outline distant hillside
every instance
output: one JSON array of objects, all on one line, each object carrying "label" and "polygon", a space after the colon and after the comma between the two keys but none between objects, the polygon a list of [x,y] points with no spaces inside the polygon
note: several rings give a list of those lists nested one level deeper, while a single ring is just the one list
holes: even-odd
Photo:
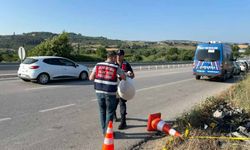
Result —
[{"label": "distant hillside", "polygon": [[39,44],[43,41],[48,38],[50,38],[56,35],[56,34],[51,33],[47,32],[34,32],[30,33],[25,33],[21,35],[10,35],[0,36],[0,49],[5,50],[9,49],[13,49],[17,50],[19,46],[25,46],[26,49],[30,49]]},{"label": "distant hillside", "polygon": [[[16,35],[0,35],[0,50],[8,50],[12,49],[17,50],[19,46],[24,46],[26,50],[30,50],[31,49],[45,40],[53,37],[54,36],[59,35],[54,33],[48,32],[29,32],[31,33],[27,33]],[[104,37],[94,37],[82,36],[81,34],[69,33],[70,42],[73,43],[71,44],[77,43],[81,45],[100,45],[105,46],[116,45],[121,45],[123,42],[119,40],[111,40]]]},{"label": "distant hillside", "polygon": [[[180,60],[182,61],[191,60],[193,57],[195,48],[197,43],[196,41],[180,40],[153,41],[130,41],[114,40],[103,37],[94,37],[84,36],[80,34],[72,33],[68,33],[69,45],[70,43],[73,49],[70,54],[75,60],[82,61],[96,61],[102,59],[96,52],[104,47],[107,50],[116,50],[120,48],[125,50],[126,54],[126,60],[133,62],[153,62],[176,61]],[[54,37],[59,35],[54,33],[48,32],[33,32],[17,35],[8,35],[0,36],[0,62],[2,61],[6,62],[15,61],[19,60],[16,52],[19,46],[24,46],[28,53],[28,55],[31,55],[30,49],[31,50],[38,45],[46,40],[50,40]]]}]

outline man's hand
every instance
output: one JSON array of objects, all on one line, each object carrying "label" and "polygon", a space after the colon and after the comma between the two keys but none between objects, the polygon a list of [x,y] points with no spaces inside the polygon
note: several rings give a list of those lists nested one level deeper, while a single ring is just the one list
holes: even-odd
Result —
[{"label": "man's hand", "polygon": [[134,74],[130,71],[129,70],[126,74],[127,76],[133,79],[134,78]]},{"label": "man's hand", "polygon": [[94,80],[95,78],[95,72],[92,71],[89,77],[89,80]]}]

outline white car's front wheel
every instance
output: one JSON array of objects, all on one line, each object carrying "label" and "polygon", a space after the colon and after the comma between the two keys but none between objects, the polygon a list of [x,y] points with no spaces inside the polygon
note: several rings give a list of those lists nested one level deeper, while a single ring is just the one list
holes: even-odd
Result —
[{"label": "white car's front wheel", "polygon": [[41,84],[47,84],[49,82],[50,78],[48,74],[44,73],[43,73],[39,75],[37,79],[37,82]]},{"label": "white car's front wheel", "polygon": [[79,79],[82,80],[88,80],[88,76],[87,72],[83,71],[82,71],[79,76]]}]

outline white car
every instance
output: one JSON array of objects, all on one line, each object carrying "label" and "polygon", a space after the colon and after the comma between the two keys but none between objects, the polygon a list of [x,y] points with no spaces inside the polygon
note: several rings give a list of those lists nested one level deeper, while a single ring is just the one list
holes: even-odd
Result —
[{"label": "white car", "polygon": [[51,80],[67,79],[72,78],[78,78],[81,80],[87,80],[89,75],[89,70],[86,66],[78,64],[75,62],[69,59],[61,57],[51,56],[39,56],[35,57],[27,57],[20,65],[18,71],[18,77],[25,81],[29,81],[34,80],[41,84],[46,84]]}]

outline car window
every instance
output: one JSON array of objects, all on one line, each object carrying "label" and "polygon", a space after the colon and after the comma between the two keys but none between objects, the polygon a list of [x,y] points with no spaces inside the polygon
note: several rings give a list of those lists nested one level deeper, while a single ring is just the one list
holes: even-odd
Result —
[{"label": "car window", "polygon": [[66,66],[75,66],[75,63],[72,62],[68,60],[64,59],[60,59],[60,62]]},{"label": "car window", "polygon": [[43,62],[51,65],[62,65],[64,64],[60,62],[59,59],[55,58],[47,58],[49,59],[44,59]]},{"label": "car window", "polygon": [[26,64],[32,64],[38,61],[39,60],[31,58],[27,58],[21,63]]}]

